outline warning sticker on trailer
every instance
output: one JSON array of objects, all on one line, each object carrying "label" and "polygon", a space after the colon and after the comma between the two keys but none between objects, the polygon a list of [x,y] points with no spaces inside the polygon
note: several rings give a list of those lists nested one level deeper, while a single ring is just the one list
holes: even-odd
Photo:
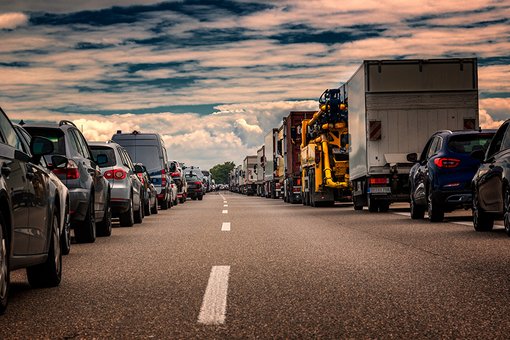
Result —
[{"label": "warning sticker on trailer", "polygon": [[369,121],[369,140],[372,141],[376,141],[381,139],[381,121]]}]

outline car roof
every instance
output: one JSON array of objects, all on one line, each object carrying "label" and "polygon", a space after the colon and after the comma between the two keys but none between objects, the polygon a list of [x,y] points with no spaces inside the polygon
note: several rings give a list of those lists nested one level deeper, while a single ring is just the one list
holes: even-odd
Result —
[{"label": "car roof", "polygon": [[433,136],[440,135],[446,136],[455,135],[459,135],[478,134],[491,133],[493,134],[497,131],[494,129],[480,129],[478,130],[441,130],[434,133]]}]

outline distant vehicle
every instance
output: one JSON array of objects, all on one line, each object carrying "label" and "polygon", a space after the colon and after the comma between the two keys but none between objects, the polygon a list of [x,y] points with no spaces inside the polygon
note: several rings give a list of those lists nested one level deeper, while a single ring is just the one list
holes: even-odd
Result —
[{"label": "distant vehicle", "polygon": [[208,192],[212,191],[212,181],[211,176],[209,171],[205,170],[201,170],[202,174],[204,175],[206,188],[206,192]]},{"label": "distant vehicle", "polygon": [[252,195],[256,194],[257,190],[257,186],[256,182],[257,178],[255,171],[257,163],[257,154],[252,156],[246,156],[243,161],[242,170],[242,183],[240,187],[240,192],[246,195]]},{"label": "distant vehicle", "polygon": [[[66,167],[54,167],[53,171],[68,188],[70,197],[70,205],[71,226],[74,230],[76,241],[80,243],[93,243],[96,238],[96,227],[98,236],[108,236],[111,232],[111,221],[110,188],[108,181],[102,175],[99,166],[92,158],[91,151],[85,138],[75,125],[69,121],[63,120],[56,124],[48,124],[40,125],[32,124],[22,126],[33,136],[40,136],[48,138],[53,144],[54,148],[52,155],[65,156],[68,160]],[[51,155],[44,156],[47,162],[53,165]]]},{"label": "distant vehicle", "polygon": [[111,210],[114,217],[119,217],[120,225],[124,227],[129,227],[136,223],[142,223],[144,215],[144,208],[145,194],[143,186],[138,176],[135,171],[135,167],[129,155],[125,149],[115,142],[91,142],[90,146],[93,157],[100,165],[103,176],[109,181],[111,190],[110,197]]},{"label": "distant vehicle", "polygon": [[158,202],[162,210],[169,209],[171,202],[170,192],[169,169],[167,163],[167,151],[165,147],[164,142],[160,135],[155,133],[141,133],[137,131],[130,133],[122,133],[120,130],[112,136],[112,140],[124,147],[127,151],[135,163],[143,163],[147,170],[158,193]]},{"label": "distant vehicle", "polygon": [[[59,224],[59,230],[61,230],[61,234],[60,238],[61,244],[61,250],[63,255],[69,254],[71,247],[70,220],[69,212],[70,202],[68,189],[51,170],[55,166],[55,162],[51,167],[43,157],[40,158],[41,163],[47,170],[48,177],[55,186],[59,196],[59,214],[58,218]],[[32,138],[28,132],[19,125],[13,124],[15,130],[23,144],[24,153],[30,154],[30,144]],[[59,162],[59,167],[65,167],[67,163],[67,159],[64,157],[60,157]]]},{"label": "distant vehicle", "polygon": [[278,129],[274,128],[265,136],[264,143],[265,148],[264,153],[264,160],[263,169],[264,167],[263,195],[267,198],[278,198],[280,190],[278,179],[275,175],[276,171],[278,167],[277,164],[277,151],[278,147],[277,143],[278,139]]},{"label": "distant vehicle", "polygon": [[157,192],[151,180],[150,176],[145,167],[142,163],[134,163],[136,172],[142,183],[145,189],[146,195],[145,194],[146,201],[145,199],[144,207],[145,215],[157,214],[158,212]]},{"label": "distant vehicle", "polygon": [[[199,167],[193,166],[189,167],[188,167],[185,169],[186,173],[191,173],[197,177],[199,178],[199,179],[202,183],[201,188],[202,192],[202,196],[204,196],[206,193],[206,181],[207,181],[202,171]],[[189,183],[188,184],[188,195],[189,193]],[[187,179],[186,179],[187,182],[190,182]]]},{"label": "distant vehicle", "polygon": [[170,161],[169,163],[169,167],[171,175],[177,186],[177,188],[178,194],[177,192],[178,199],[180,203],[184,203],[186,201],[187,195],[187,183],[184,174],[183,170],[180,163],[176,161]]},{"label": "distant vehicle", "polygon": [[197,200],[195,199],[202,200],[203,198],[203,183],[201,178],[197,176],[198,175],[194,172],[186,170],[185,174],[186,180],[188,184],[188,196],[193,200]]},{"label": "distant vehicle", "polygon": [[472,151],[479,150],[485,151],[496,130],[474,131],[470,130],[464,131],[456,131],[444,130],[435,133],[431,136],[419,158],[416,153],[412,153],[407,156],[408,160],[415,163],[409,174],[411,218],[420,219],[424,217],[424,213],[428,210],[428,217],[431,222],[438,222],[443,220],[445,212],[449,212],[459,208],[472,208],[472,194],[471,185],[473,177],[480,164],[480,160],[474,158],[470,155]]},{"label": "distant vehicle", "polygon": [[475,231],[488,231],[493,229],[494,220],[499,219],[503,219],[506,233],[510,237],[510,132],[510,119],[504,122],[497,131],[489,145],[485,155],[482,150],[474,150],[472,155],[482,161],[473,179],[472,185],[473,191],[473,222]]},{"label": "distant vehicle", "polygon": [[[0,314],[4,313],[7,307],[10,287],[10,272],[17,269],[26,268],[27,276],[30,285],[34,287],[54,287],[60,284],[62,272],[62,255],[60,238],[62,234],[59,221],[60,215],[60,200],[58,190],[50,178],[46,167],[40,163],[41,157],[53,153],[53,144],[48,139],[36,136],[31,139],[30,149],[26,150],[24,144],[15,131],[4,111],[0,108],[0,263]],[[64,162],[66,158],[54,159],[54,164]]]},{"label": "distant vehicle", "polygon": [[174,206],[178,205],[179,200],[178,197],[178,190],[177,185],[172,177],[170,177],[170,182],[171,200],[171,205]]}]

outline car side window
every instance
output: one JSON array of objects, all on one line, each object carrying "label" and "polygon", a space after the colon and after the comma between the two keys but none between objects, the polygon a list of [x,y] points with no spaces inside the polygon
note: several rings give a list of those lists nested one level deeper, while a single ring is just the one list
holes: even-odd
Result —
[{"label": "car side window", "polygon": [[510,129],[508,126],[505,133],[505,134],[503,138],[502,143],[500,150],[505,150],[510,148]]},{"label": "car side window", "polygon": [[427,154],[427,159],[428,159],[436,153],[438,144],[439,142],[439,138],[437,137],[435,137],[431,144]]},{"label": "car side window", "polygon": [[124,149],[125,156],[128,164],[130,168],[134,171],[135,169],[135,167],[128,153]]},{"label": "car side window", "polygon": [[2,131],[2,135],[5,143],[21,151],[24,151],[21,142],[9,120],[4,113],[0,114],[0,130]]},{"label": "car side window", "polygon": [[509,123],[507,123],[500,127],[494,136],[487,151],[487,158],[491,157],[500,150],[503,143],[503,138],[505,137],[505,133],[508,129]]},{"label": "car side window", "polygon": [[82,150],[82,153],[85,158],[92,159],[87,142],[86,141],[82,134],[77,130],[73,131],[75,132],[78,140],[78,142]]},{"label": "car side window", "polygon": [[69,137],[69,139],[72,149],[76,152],[83,157],[83,152],[80,146],[79,145],[78,140],[73,129],[71,129],[68,131]]},{"label": "car side window", "polygon": [[127,167],[131,169],[132,169],[128,160],[129,159],[127,153],[126,155],[126,151],[120,148],[119,153],[121,156],[122,164]]}]

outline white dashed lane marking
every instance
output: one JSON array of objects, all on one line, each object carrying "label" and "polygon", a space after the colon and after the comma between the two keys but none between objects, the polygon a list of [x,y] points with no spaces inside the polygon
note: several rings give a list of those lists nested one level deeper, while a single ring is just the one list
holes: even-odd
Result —
[{"label": "white dashed lane marking", "polygon": [[231,223],[229,222],[223,222],[221,229],[221,231],[230,231],[231,229]]},{"label": "white dashed lane marking", "polygon": [[229,278],[230,266],[213,266],[210,275],[209,279],[198,318],[198,323],[209,325],[216,325],[223,324],[225,321],[226,308],[227,304],[228,282]]},{"label": "white dashed lane marking", "polygon": [[228,212],[228,210],[222,210],[223,215],[224,214],[227,214]]}]

